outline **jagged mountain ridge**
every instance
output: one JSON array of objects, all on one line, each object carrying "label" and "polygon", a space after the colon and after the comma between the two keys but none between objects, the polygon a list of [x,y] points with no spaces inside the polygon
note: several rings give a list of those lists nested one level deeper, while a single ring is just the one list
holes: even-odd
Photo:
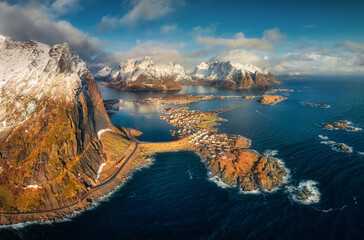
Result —
[{"label": "jagged mountain ridge", "polygon": [[107,161],[98,133],[104,129],[110,129],[114,128],[107,115],[96,83],[86,64],[80,58],[67,44],[58,44],[52,47],[35,41],[17,42],[8,37],[0,36],[0,170],[0,211],[24,211],[56,208],[78,199],[97,178],[99,168],[101,164]]},{"label": "jagged mountain ridge", "polygon": [[[150,57],[146,57],[141,60],[128,60],[124,63],[120,64],[119,70],[117,71],[108,66],[102,69],[95,75],[97,79],[111,82],[105,86],[112,87],[123,90],[178,90],[174,87],[178,84],[208,85],[221,88],[238,89],[264,89],[280,83],[273,75],[251,64],[244,64],[234,63],[227,61],[212,61],[207,63],[203,62],[197,66],[191,74],[187,74],[183,66],[173,63],[161,65],[155,65]],[[167,79],[172,85],[171,89],[163,87],[163,82]],[[172,84],[174,81],[176,84]]]},{"label": "jagged mountain ridge", "polygon": [[[119,70],[115,73],[111,74],[112,70],[108,76],[111,76],[112,81],[105,86],[116,88],[122,90],[137,91],[160,90],[179,90],[182,88],[178,82],[185,81],[189,81],[192,79],[186,73],[184,69],[181,65],[175,64],[170,64],[158,65],[154,64],[152,58],[148,56],[141,60],[131,59],[126,60],[124,63],[120,64]],[[101,76],[103,72],[99,72],[95,75]]]},{"label": "jagged mountain ridge", "polygon": [[234,89],[263,89],[268,88],[272,85],[279,84],[281,83],[270,73],[250,64],[242,64],[234,63],[227,61],[212,61],[208,63],[203,62],[197,66],[191,74],[192,79],[198,83],[205,85],[210,85],[216,87]]}]

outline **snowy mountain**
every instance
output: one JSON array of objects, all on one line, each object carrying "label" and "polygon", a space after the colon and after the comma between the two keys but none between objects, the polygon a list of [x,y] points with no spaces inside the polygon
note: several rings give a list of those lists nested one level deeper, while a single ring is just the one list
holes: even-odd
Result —
[{"label": "snowy mountain", "polygon": [[94,76],[96,80],[107,81],[111,81],[115,78],[115,74],[119,73],[118,72],[118,70],[117,70],[112,67],[106,66],[98,71]]},{"label": "snowy mountain", "polygon": [[191,75],[192,79],[196,81],[197,83],[205,85],[211,85],[217,87],[236,89],[253,89],[268,88],[272,85],[280,83],[273,75],[253,65],[249,64],[241,64],[229,62],[219,61],[212,61],[208,63],[203,62],[197,66]]},{"label": "snowy mountain", "polygon": [[130,59],[126,60],[123,64],[120,65],[118,72],[113,75],[113,79],[107,86],[123,90],[136,91],[161,90],[180,90],[181,88],[178,82],[191,81],[191,77],[187,74],[184,68],[180,65],[172,63],[169,64],[155,65],[151,57],[146,56],[143,60]]},{"label": "snowy mountain", "polygon": [[[0,205],[0,211],[14,210],[21,211],[55,208],[73,201],[86,191],[87,187],[95,182],[100,165],[106,161],[101,142],[98,138],[98,133],[104,129],[114,129],[106,112],[96,83],[86,64],[80,58],[66,43],[56,45],[52,47],[35,41],[17,42],[8,37],[0,36],[0,166],[2,170],[0,174],[0,199],[9,199]],[[6,197],[2,196],[5,192]]]}]

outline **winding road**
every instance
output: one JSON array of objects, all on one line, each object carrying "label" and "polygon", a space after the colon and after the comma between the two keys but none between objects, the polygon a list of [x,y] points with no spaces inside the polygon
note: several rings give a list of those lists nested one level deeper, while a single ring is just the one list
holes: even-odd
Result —
[{"label": "winding road", "polygon": [[129,161],[133,156],[137,150],[140,143],[136,140],[132,134],[131,135],[130,129],[128,129],[129,137],[135,145],[135,147],[132,152],[125,160],[121,166],[115,171],[111,177],[105,181],[97,185],[92,186],[90,191],[85,195],[79,199],[75,202],[65,206],[53,209],[35,211],[23,212],[0,212],[0,215],[24,215],[42,213],[49,213],[56,212],[62,210],[64,210],[68,208],[73,207],[79,204],[97,190],[101,187],[106,185],[115,179],[115,178]]}]

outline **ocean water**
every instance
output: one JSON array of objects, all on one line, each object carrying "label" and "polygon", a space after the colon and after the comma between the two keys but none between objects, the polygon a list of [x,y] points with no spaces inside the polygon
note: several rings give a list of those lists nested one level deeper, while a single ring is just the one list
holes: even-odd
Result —
[{"label": "ocean water", "polygon": [[[241,105],[240,107],[219,115],[228,120],[219,126],[220,132],[242,135],[252,140],[252,148],[262,153],[268,153],[282,160],[290,171],[290,177],[286,184],[273,193],[264,192],[245,194],[233,188],[222,188],[208,178],[208,173],[198,155],[190,152],[174,152],[155,155],[153,164],[136,172],[128,182],[96,207],[64,222],[41,224],[24,224],[0,229],[0,239],[179,239],[364,239],[364,130],[349,132],[342,130],[323,130],[321,124],[339,120],[349,120],[354,126],[364,129],[364,78],[339,77],[315,77],[305,80],[289,80],[281,87],[292,89],[296,92],[285,94],[289,99],[273,106],[263,106],[256,99],[242,100],[241,95],[262,94],[262,92],[220,90],[208,87],[195,86],[187,87],[178,93],[203,94],[217,94],[231,97],[200,102],[189,105],[190,109],[209,110]],[[159,118],[162,107],[148,106],[128,102],[122,105],[127,109],[116,113],[112,120],[115,124],[136,128],[144,133],[140,138],[147,141],[164,141],[171,140],[169,131],[174,129]],[[133,100],[151,96],[162,96],[169,93],[126,93],[103,87],[99,84],[103,99],[118,98]],[[290,194],[290,189],[304,184],[316,187],[318,196],[309,203],[297,202]],[[338,153],[323,141],[342,142],[353,148],[352,153]],[[330,104],[331,108],[323,109],[300,105],[302,101],[306,102]]]}]

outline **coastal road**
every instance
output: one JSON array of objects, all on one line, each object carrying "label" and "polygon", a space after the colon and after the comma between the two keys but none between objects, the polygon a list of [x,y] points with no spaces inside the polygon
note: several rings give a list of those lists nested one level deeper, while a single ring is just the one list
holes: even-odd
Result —
[{"label": "coastal road", "polygon": [[102,183],[92,186],[91,191],[90,191],[85,195],[81,198],[75,202],[66,206],[61,207],[53,209],[35,211],[23,212],[0,212],[0,215],[21,215],[48,213],[56,212],[58,211],[65,210],[68,208],[73,207],[80,203],[101,187],[106,185],[116,178],[116,177],[127,163],[128,163],[138,149],[139,143],[130,132],[130,129],[128,129],[129,137],[135,145],[135,147],[130,155],[126,158],[124,162],[114,173],[111,177]]}]

